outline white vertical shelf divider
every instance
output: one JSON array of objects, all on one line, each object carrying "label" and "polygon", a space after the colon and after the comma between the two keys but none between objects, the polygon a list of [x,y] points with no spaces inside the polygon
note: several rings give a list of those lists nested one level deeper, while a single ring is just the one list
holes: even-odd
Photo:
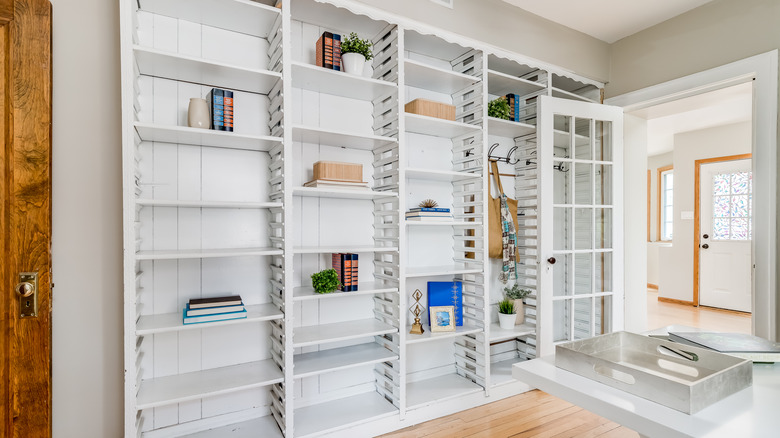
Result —
[{"label": "white vertical shelf divider", "polygon": [[490,283],[489,276],[490,272],[489,249],[489,224],[487,208],[490,201],[488,198],[488,187],[491,181],[488,158],[489,143],[488,134],[488,107],[489,95],[488,91],[489,85],[488,62],[489,57],[485,53],[482,60],[483,82],[483,101],[482,99],[483,110],[482,114],[483,120],[483,129],[482,133],[483,143],[483,147],[481,153],[481,161],[483,165],[482,194],[484,213],[482,222],[483,244],[482,261],[483,265],[484,285],[483,308],[485,325],[483,350],[485,365],[485,390],[486,396],[490,396],[491,380],[490,341],[491,313],[490,291],[488,287]]},{"label": "white vertical shelf divider", "polygon": [[407,330],[410,313],[409,308],[411,304],[409,299],[410,295],[407,285],[406,274],[408,266],[407,245],[407,228],[405,224],[405,215],[407,188],[406,175],[407,161],[406,119],[403,115],[406,100],[405,58],[406,60],[405,38],[404,29],[399,27],[398,32],[398,72],[399,130],[398,138],[399,144],[399,190],[398,188],[399,198],[398,220],[400,225],[399,232],[399,241],[402,245],[399,249],[399,300],[400,316],[399,320],[400,358],[400,417],[402,421],[406,418],[407,394],[407,348],[406,341],[409,334]]}]

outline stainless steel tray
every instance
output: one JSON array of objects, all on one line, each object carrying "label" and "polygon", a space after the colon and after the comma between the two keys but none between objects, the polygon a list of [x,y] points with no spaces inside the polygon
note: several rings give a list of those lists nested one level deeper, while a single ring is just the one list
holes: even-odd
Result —
[{"label": "stainless steel tray", "polygon": [[592,338],[557,345],[555,363],[558,367],[685,413],[692,414],[728,396],[752,385],[752,362],[712,351],[626,332],[616,332]]}]

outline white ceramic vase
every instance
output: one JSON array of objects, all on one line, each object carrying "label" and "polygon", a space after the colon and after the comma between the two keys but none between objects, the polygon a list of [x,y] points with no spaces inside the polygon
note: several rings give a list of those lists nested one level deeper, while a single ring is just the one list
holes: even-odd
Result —
[{"label": "white ceramic vase", "polygon": [[523,300],[521,299],[515,299],[514,302],[514,308],[516,312],[516,319],[515,324],[518,325],[522,324],[524,321],[524,309]]},{"label": "white ceramic vase", "polygon": [[498,313],[499,321],[499,325],[501,329],[510,330],[514,328],[515,324],[516,314],[508,314]]},{"label": "white ceramic vase", "polygon": [[343,68],[346,73],[355,75],[362,76],[366,60],[364,55],[357,53],[350,52],[348,53],[342,53],[341,58]]},{"label": "white ceramic vase", "polygon": [[191,98],[188,107],[188,126],[195,128],[209,129],[210,125],[209,108],[208,103],[205,99],[199,98]]}]

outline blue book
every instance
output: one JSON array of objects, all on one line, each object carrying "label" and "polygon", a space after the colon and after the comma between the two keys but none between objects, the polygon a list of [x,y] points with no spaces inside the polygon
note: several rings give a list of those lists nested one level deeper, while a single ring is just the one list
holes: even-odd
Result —
[{"label": "blue book", "polygon": [[220,321],[238,319],[247,318],[247,311],[243,310],[238,312],[232,312],[215,314],[198,316],[188,317],[186,314],[187,309],[185,308],[183,312],[183,319],[182,321],[184,325]]},{"label": "blue book", "polygon": [[208,93],[207,100],[210,104],[211,114],[211,129],[225,131],[224,120],[224,90],[216,88],[214,88]]},{"label": "blue book", "polygon": [[412,208],[407,211],[409,212],[450,212],[450,208],[431,208],[415,207],[417,208]]},{"label": "blue book", "polygon": [[462,282],[431,282],[427,282],[429,322],[431,318],[430,308],[434,306],[447,306],[452,305],[455,309],[456,326],[463,326],[462,291]]},{"label": "blue book", "polygon": [[340,71],[341,69],[341,35],[334,33],[332,41],[333,45],[333,70]]}]

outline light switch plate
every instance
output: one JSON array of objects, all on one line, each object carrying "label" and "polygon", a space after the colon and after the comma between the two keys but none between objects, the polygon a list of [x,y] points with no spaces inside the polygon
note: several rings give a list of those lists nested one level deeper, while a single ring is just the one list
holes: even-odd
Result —
[{"label": "light switch plate", "polygon": [[692,211],[682,211],[681,214],[681,219],[684,220],[693,220],[694,218],[694,212]]}]

